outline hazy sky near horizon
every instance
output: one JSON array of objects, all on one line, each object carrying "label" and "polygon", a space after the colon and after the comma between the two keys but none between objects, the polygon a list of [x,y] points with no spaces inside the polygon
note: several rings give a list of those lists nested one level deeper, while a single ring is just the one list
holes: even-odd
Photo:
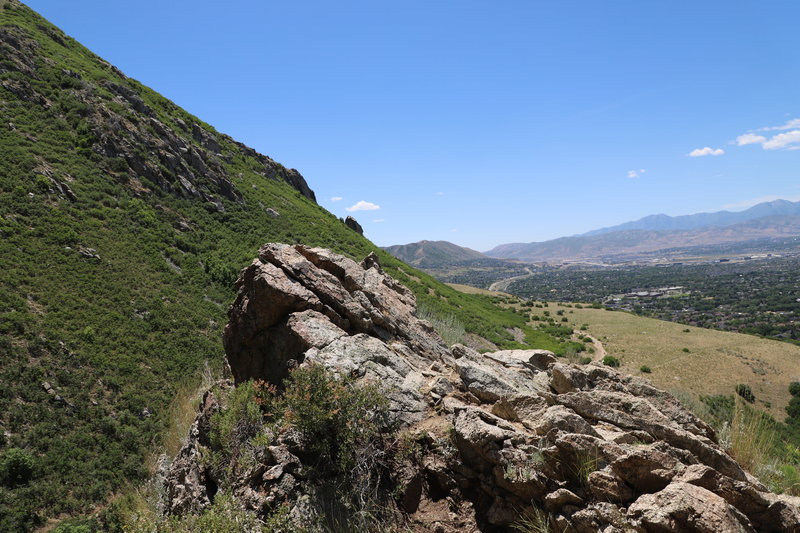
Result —
[{"label": "hazy sky near horizon", "polygon": [[339,216],[353,215],[364,227],[366,236],[381,246],[442,239],[483,251],[501,243],[539,241],[583,232],[659,213],[678,215],[725,209],[738,210],[775,197],[800,201],[800,59],[797,37],[800,3],[793,1],[606,1],[359,1],[189,1],[27,0],[27,4],[102,57],[218,129],[304,174],[322,206]]}]

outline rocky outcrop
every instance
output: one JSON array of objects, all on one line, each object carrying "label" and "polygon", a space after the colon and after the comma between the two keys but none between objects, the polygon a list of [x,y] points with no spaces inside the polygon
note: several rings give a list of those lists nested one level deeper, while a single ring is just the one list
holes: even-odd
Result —
[{"label": "rocky outcrop", "polygon": [[[507,531],[526,512],[550,523],[550,531],[603,532],[731,531],[756,532],[800,531],[798,499],[773,494],[746,472],[719,446],[713,429],[681,406],[675,398],[640,379],[597,364],[571,366],[543,350],[512,350],[481,354],[460,344],[448,348],[425,321],[416,318],[415,296],[382,271],[376,256],[370,255],[361,264],[323,249],[271,244],[262,247],[258,258],[240,274],[224,337],[226,353],[236,383],[258,378],[279,385],[291,367],[316,363],[340,374],[379,384],[387,395],[401,432],[416,442],[414,460],[399,456],[390,472],[393,500],[410,529],[420,532]],[[289,432],[259,454],[251,471],[231,488],[244,507],[266,516],[276,501],[288,501],[295,517],[303,516],[304,484],[297,474],[303,466]],[[203,420],[210,408],[207,400],[187,442],[167,475],[168,509],[174,513],[200,508],[213,498],[214,487],[192,460],[203,446]]]},{"label": "rocky outcrop", "polygon": [[360,235],[363,235],[363,229],[361,225],[357,221],[353,216],[347,216],[344,222],[346,226],[356,232]]}]

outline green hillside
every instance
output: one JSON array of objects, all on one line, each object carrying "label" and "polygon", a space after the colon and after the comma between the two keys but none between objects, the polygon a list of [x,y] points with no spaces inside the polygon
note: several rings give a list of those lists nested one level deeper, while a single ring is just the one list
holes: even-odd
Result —
[{"label": "green hillside", "polygon": [[[237,272],[254,258],[260,245],[270,240],[324,246],[357,259],[375,250],[389,273],[412,288],[429,312],[458,320],[466,330],[503,347],[517,346],[510,328],[526,328],[522,314],[498,308],[491,298],[461,294],[384,253],[316,204],[301,175],[234,141],[111,66],[20,3],[0,1],[0,279],[0,531],[25,531],[42,525],[48,518],[84,513],[148,474],[143,458],[156,447],[168,421],[167,405],[181,386],[196,380],[205,360],[218,369],[222,361],[221,333]],[[529,342],[556,349],[563,345],[536,332]]]},{"label": "green hillside", "polygon": [[384,248],[387,252],[409,264],[422,268],[447,267],[457,263],[472,261],[489,260],[486,256],[474,250],[456,245],[446,241],[422,241],[403,245],[395,245]]}]

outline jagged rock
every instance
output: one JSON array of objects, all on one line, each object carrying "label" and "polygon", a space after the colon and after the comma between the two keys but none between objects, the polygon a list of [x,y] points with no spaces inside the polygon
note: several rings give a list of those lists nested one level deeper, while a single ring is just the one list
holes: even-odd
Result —
[{"label": "jagged rock", "polygon": [[605,469],[592,472],[588,475],[587,482],[590,492],[595,499],[601,502],[609,502],[618,504],[622,503],[627,504],[633,501],[637,497],[632,488],[627,485],[610,472]]},{"label": "jagged rock", "polygon": [[583,499],[567,489],[561,488],[549,494],[545,497],[545,508],[551,511],[560,511],[565,505],[577,506],[581,506],[585,503]]},{"label": "jagged rock", "polygon": [[182,515],[188,513],[197,513],[209,506],[218,489],[217,485],[208,471],[202,458],[202,450],[210,444],[210,428],[211,418],[220,408],[213,392],[207,391],[201,402],[200,412],[189,430],[189,436],[163,477],[165,495],[164,506],[166,514]]},{"label": "jagged rock", "polygon": [[[797,531],[800,512],[796,498],[771,494],[721,449],[711,428],[679,405],[676,399],[646,382],[600,365],[570,366],[543,350],[509,350],[481,354],[458,343],[448,349],[429,324],[417,318],[414,294],[384,273],[374,253],[359,263],[322,249],[268,243],[260,250],[258,258],[240,274],[224,337],[227,359],[236,383],[258,378],[279,385],[292,366],[319,364],[335,373],[382,386],[389,401],[390,412],[403,430],[419,435],[413,458],[399,459],[388,468],[396,486],[392,504],[418,532],[504,531],[531,505],[550,511],[553,527],[579,532],[753,531],[762,532]],[[270,437],[270,446],[254,450],[253,465],[239,472],[229,489],[244,507],[264,518],[283,501],[289,502],[296,520],[310,520],[317,511],[308,489],[301,439],[288,430]],[[218,481],[199,458],[209,444],[211,400],[207,401],[166,478],[169,513],[196,511],[211,502]]]},{"label": "jagged rock", "polygon": [[[273,244],[262,247],[259,258],[243,271],[236,284],[240,292],[229,313],[230,319],[223,336],[229,364],[237,382],[249,379],[264,379],[278,384],[287,374],[288,360],[302,362],[308,349],[313,347],[328,355],[326,360],[333,361],[331,354],[337,349],[352,348],[352,341],[343,342],[325,352],[324,347],[339,340],[338,330],[351,336],[362,333],[362,342],[372,339],[383,344],[390,353],[393,349],[387,344],[396,341],[416,354],[417,364],[450,358],[449,351],[429,324],[415,317],[415,299],[412,293],[382,272],[376,261],[366,268],[349,259],[322,249]],[[327,331],[329,343],[307,337],[314,327],[318,333]],[[293,314],[311,310],[317,314],[291,318]],[[322,326],[326,318],[331,326]]]},{"label": "jagged rock", "polygon": [[356,219],[351,216],[347,216],[344,222],[346,226],[356,232],[360,235],[363,235],[363,230],[362,226],[358,223]]},{"label": "jagged rock", "polygon": [[82,256],[91,259],[100,259],[100,256],[97,254],[95,249],[83,246],[79,246],[78,253]]},{"label": "jagged rock", "polygon": [[715,493],[750,519],[752,523],[758,525],[760,531],[770,532],[793,531],[800,531],[800,510],[797,505],[799,498],[793,498],[794,504],[791,497],[772,494],[758,488],[750,483],[733,480],[705,465],[697,464],[689,467],[675,478],[675,482],[682,482],[702,487]]},{"label": "jagged rock", "polygon": [[698,486],[678,482],[670,485],[658,493],[641,495],[628,509],[627,514],[637,531],[658,532],[684,532],[713,533],[725,532],[738,533],[748,533],[756,531],[745,516],[730,505],[721,497],[708,490]]}]

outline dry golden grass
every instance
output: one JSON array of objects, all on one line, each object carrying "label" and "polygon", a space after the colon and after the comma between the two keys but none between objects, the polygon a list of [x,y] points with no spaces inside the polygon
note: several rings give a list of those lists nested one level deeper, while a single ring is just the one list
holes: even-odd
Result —
[{"label": "dry golden grass", "polygon": [[[587,333],[601,341],[609,354],[618,357],[622,364],[621,369],[631,374],[645,377],[661,388],[673,391],[683,391],[695,397],[702,394],[733,394],[736,385],[742,383],[750,385],[757,399],[756,404],[780,420],[786,418],[785,408],[790,398],[788,387],[791,381],[800,381],[800,347],[787,343],[741,334],[691,327],[675,323],[637,316],[629,313],[586,308],[578,309],[551,303],[548,308],[554,316],[557,310],[563,310],[573,328],[577,329],[583,324],[589,324]],[[642,374],[639,369],[643,364],[653,369],[651,374]]]}]

